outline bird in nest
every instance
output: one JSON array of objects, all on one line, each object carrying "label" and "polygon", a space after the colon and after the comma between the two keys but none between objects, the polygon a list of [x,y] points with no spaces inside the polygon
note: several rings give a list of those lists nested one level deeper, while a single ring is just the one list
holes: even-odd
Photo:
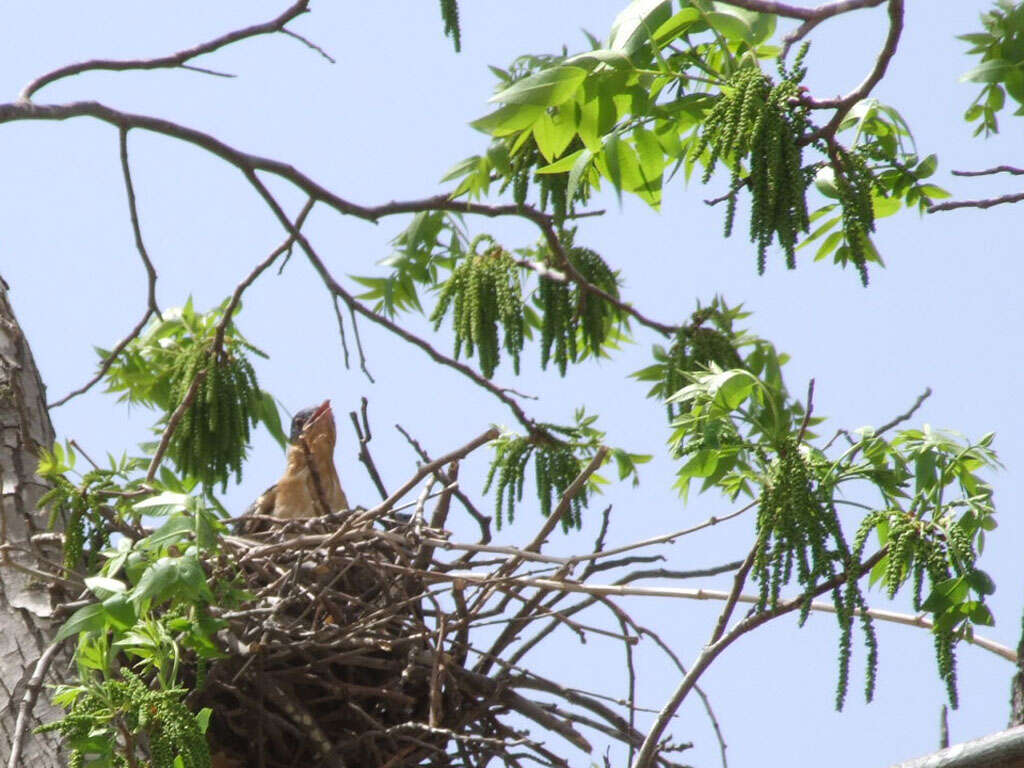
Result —
[{"label": "bird in nest", "polygon": [[[330,401],[326,399],[322,404],[298,411],[292,420],[286,457],[286,468],[280,480],[265,491],[246,511],[245,516],[257,515],[286,519],[317,517],[332,512],[349,509],[349,504],[341,485],[333,458],[336,441],[336,428]],[[242,521],[240,528],[242,533],[253,533],[262,528],[257,521]]]}]

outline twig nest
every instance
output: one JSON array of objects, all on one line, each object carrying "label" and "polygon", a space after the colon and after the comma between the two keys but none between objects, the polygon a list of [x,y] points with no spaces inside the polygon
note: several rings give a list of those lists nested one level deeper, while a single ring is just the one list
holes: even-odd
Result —
[{"label": "twig nest", "polygon": [[395,765],[445,748],[440,729],[459,728],[462,694],[453,687],[451,677],[437,675],[436,611],[426,601],[425,587],[413,567],[420,537],[441,538],[443,532],[405,524],[385,531],[355,511],[338,523],[336,516],[283,523],[254,538],[229,538],[235,557],[225,556],[217,570],[253,595],[241,608],[223,615],[229,626],[220,635],[232,654],[212,664],[200,687],[197,704],[214,708],[209,737],[214,749],[254,767]]}]

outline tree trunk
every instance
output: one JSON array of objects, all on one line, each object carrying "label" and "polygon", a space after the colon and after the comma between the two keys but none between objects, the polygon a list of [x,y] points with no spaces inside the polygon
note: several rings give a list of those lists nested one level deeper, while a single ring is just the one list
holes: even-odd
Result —
[{"label": "tree trunk", "polygon": [[[58,623],[52,617],[53,607],[61,597],[53,592],[49,581],[32,574],[39,568],[39,555],[53,556],[30,541],[31,536],[46,529],[47,515],[37,509],[37,501],[47,488],[35,474],[39,446],[52,446],[54,434],[45,403],[45,392],[28,344],[16,320],[7,294],[8,286],[0,276],[0,542],[4,545],[0,553],[0,766],[7,766],[16,733],[16,723],[38,660],[47,648]],[[39,737],[31,732],[34,727],[57,716],[44,687],[22,731],[23,748],[17,765],[47,768],[64,764],[54,734]],[[56,682],[67,664],[67,655],[57,657],[50,666],[46,682]]]},{"label": "tree trunk", "polygon": [[1012,680],[1011,689],[1011,713],[1009,727],[1024,725],[1024,619],[1022,619],[1021,635],[1017,650],[1018,659],[1017,664],[1017,671]]}]

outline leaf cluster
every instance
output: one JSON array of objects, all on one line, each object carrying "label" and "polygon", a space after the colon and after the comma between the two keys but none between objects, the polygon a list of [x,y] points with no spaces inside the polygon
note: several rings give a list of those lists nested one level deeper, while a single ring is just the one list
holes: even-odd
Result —
[{"label": "leaf cluster", "polygon": [[[548,518],[573,481],[601,447],[605,433],[595,427],[597,416],[589,415],[582,408],[575,411],[575,424],[568,426],[541,423],[530,435],[517,435],[507,431],[492,443],[495,452],[484,486],[485,494],[494,486],[496,523],[500,530],[504,520],[514,521],[516,503],[522,501],[529,462],[533,459],[536,490],[542,515]],[[578,493],[570,499],[561,520],[563,530],[578,529],[582,524],[582,510],[587,507],[590,496],[608,481],[595,473]],[[616,463],[619,479],[633,478],[633,484],[637,484],[637,466],[650,460],[652,456],[630,453],[622,449],[611,449],[610,454]]]},{"label": "leaf cluster", "polygon": [[[802,88],[804,47],[789,68],[779,59],[782,48],[768,43],[776,28],[776,17],[700,0],[686,1],[674,15],[669,4],[635,0],[617,18],[605,43],[591,38],[592,49],[575,55],[522,57],[528,64],[495,71],[499,79],[496,110],[472,124],[493,138],[487,153],[463,160],[445,179],[460,181],[452,195],[483,196],[499,181],[499,195],[511,186],[516,202],[526,202],[530,184],[536,185],[542,204],[551,199],[557,218],[575,213],[606,180],[620,197],[625,190],[659,208],[665,184],[681,169],[688,180],[696,165],[704,164],[703,182],[709,183],[717,162],[726,164],[731,178],[726,200],[726,233],[731,231],[741,193],[750,192],[750,237],[755,245],[759,271],[764,271],[768,246],[777,241],[790,267],[795,265],[797,248],[829,233],[817,252],[817,260],[832,254],[839,265],[853,264],[866,283],[868,262],[883,263],[870,238],[875,218],[893,213],[903,205],[923,209],[947,192],[923,181],[936,170],[934,157],[921,160],[903,144],[910,131],[896,110],[869,98],[852,107],[838,129],[853,132],[848,147],[813,123]],[[819,192],[838,200],[810,214],[807,193],[817,175]],[[762,73],[762,61],[777,59],[778,82]],[[831,217],[804,239],[813,221],[831,213]],[[804,148],[817,150],[820,158],[807,163]]]},{"label": "leaf cluster", "polygon": [[[43,728],[60,731],[82,765],[138,765],[139,750],[147,746],[153,766],[209,766],[209,757],[203,732],[210,711],[194,714],[184,705],[183,670],[187,667],[197,684],[206,660],[223,656],[214,637],[226,624],[212,615],[209,606],[236,607],[245,596],[226,579],[210,587],[204,564],[215,558],[224,526],[201,498],[178,492],[166,491],[131,505],[131,515],[167,518],[161,526],[136,540],[126,537],[94,554],[102,562],[83,583],[96,600],[73,613],[56,633],[55,642],[77,636],[75,659],[78,677],[74,684],[59,688],[53,701],[69,711],[64,718]],[[117,491],[122,500],[136,496],[122,488]]]},{"label": "leaf cluster", "polygon": [[669,420],[673,419],[683,411],[683,405],[668,398],[689,383],[688,373],[704,370],[713,363],[724,369],[743,367],[743,359],[740,353],[740,348],[756,343],[747,333],[734,328],[734,322],[750,315],[741,306],[731,307],[720,297],[715,297],[707,307],[699,304],[687,322],[680,326],[668,348],[655,344],[652,353],[655,363],[633,373],[632,378],[653,383],[646,396],[665,402]]},{"label": "leaf cluster", "polygon": [[958,36],[971,46],[969,54],[979,57],[980,63],[962,76],[961,81],[981,83],[982,89],[963,115],[968,124],[977,121],[974,136],[984,133],[986,137],[999,131],[997,115],[1004,107],[1007,94],[1018,104],[1014,116],[1024,115],[1024,4],[1010,0],[997,0],[992,9],[981,15],[982,31]]},{"label": "leaf cluster", "polygon": [[[708,371],[690,374],[691,383],[671,398],[688,406],[673,423],[672,447],[686,463],[679,469],[679,487],[684,493],[692,479],[704,479],[703,490],[715,487],[733,498],[742,491],[753,498],[758,509],[753,576],[760,584],[760,611],[776,605],[786,587],[795,581],[804,597],[802,618],[806,617],[814,589],[838,578],[830,592],[841,631],[837,704],[841,706],[846,692],[853,616],[866,607],[858,583],[870,532],[876,532],[882,550],[868,583],[881,582],[890,598],[906,583],[912,583],[915,609],[933,614],[938,673],[946,683],[952,705],[957,704],[954,644],[972,633],[974,625],[992,623],[984,598],[994,589],[991,581],[975,564],[987,531],[995,527],[991,489],[978,472],[998,466],[989,434],[976,443],[930,428],[901,430],[889,441],[867,428],[837,456],[829,456],[825,448],[814,448],[812,427],[821,420],[806,417],[804,407],[790,400],[766,343],[747,356],[745,369],[724,370],[712,364]],[[877,647],[869,621],[861,614],[868,654],[867,697],[872,694]],[[866,511],[850,544],[838,510],[845,504]],[[848,500],[875,497],[874,504]]]},{"label": "leaf cluster", "polygon": [[[262,357],[267,356],[246,341],[231,322],[227,325],[219,345],[216,337],[227,304],[205,314],[196,312],[190,299],[183,307],[166,311],[136,339],[132,340],[111,364],[106,376],[107,391],[120,393],[119,400],[156,409],[163,414],[153,430],[161,433],[174,412],[191,393],[193,399],[185,411],[169,445],[168,454],[182,471],[211,486],[219,483],[224,487],[232,471],[238,478],[250,436],[250,426],[262,422],[283,447],[286,441],[275,402],[271,396],[260,390],[248,355],[253,354]],[[106,360],[110,354],[104,350],[96,350]]]},{"label": "leaf cluster", "polygon": [[109,766],[121,768],[138,765],[136,749],[147,743],[150,760],[146,765],[156,768],[210,768],[211,759],[204,732],[211,711],[193,714],[184,703],[185,689],[152,690],[140,677],[127,670],[122,670],[119,676],[85,685],[59,686],[53,700],[69,710],[62,719],[37,728],[36,733],[58,731],[70,747],[69,764],[72,768]]}]

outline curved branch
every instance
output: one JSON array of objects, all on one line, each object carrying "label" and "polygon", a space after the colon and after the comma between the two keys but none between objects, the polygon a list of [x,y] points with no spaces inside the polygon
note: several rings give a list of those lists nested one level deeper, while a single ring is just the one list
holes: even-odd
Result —
[{"label": "curved branch", "polygon": [[836,112],[826,125],[804,138],[804,143],[811,143],[816,140],[834,136],[842,121],[853,106],[868,95],[884,76],[889,63],[896,51],[903,28],[904,16],[904,0],[888,0],[889,31],[882,48],[871,71],[859,85],[846,95],[838,99],[818,100],[807,98],[802,99],[810,108],[823,109],[834,108]]},{"label": "curved branch", "polygon": [[102,362],[95,375],[83,386],[69,393],[59,400],[49,404],[48,408],[59,407],[73,398],[86,392],[102,379],[119,355],[131,341],[140,334],[151,316],[161,317],[155,294],[157,274],[143,241],[139,219],[136,198],[130,170],[127,147],[128,126],[119,126],[119,153],[130,217],[136,247],[147,274],[147,311],[129,334],[116,345]]},{"label": "curved branch", "polygon": [[270,21],[236,30],[195,46],[166,56],[150,59],[120,60],[98,59],[67,65],[38,77],[25,86],[19,95],[19,102],[29,102],[34,94],[46,86],[62,79],[91,71],[120,71],[183,68],[211,73],[199,67],[185,67],[186,62],[199,56],[212,52],[241,40],[261,35],[285,31],[284,26],[291,20],[308,11],[309,0],[297,0],[286,10]]}]

